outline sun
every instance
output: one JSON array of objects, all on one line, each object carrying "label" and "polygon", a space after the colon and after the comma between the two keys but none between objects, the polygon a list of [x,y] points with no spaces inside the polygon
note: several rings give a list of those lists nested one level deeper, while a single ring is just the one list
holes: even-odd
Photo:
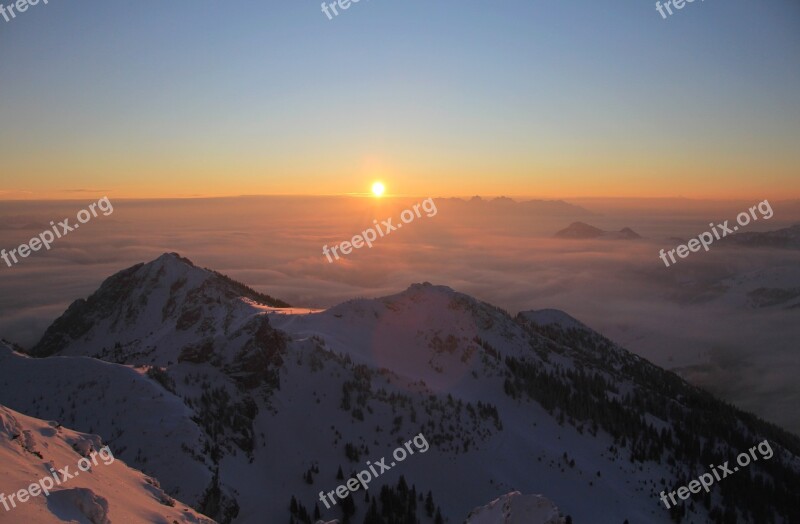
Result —
[{"label": "sun", "polygon": [[385,190],[385,186],[380,182],[375,182],[372,186],[372,191],[375,197],[381,197],[383,194]]}]

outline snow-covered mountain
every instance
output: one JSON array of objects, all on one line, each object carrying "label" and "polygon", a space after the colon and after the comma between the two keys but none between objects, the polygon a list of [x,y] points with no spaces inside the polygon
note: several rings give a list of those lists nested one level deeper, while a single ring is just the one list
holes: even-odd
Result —
[{"label": "snow-covered mountain", "polygon": [[783,265],[747,272],[722,279],[714,287],[715,294],[708,294],[721,303],[732,304],[743,309],[800,309],[800,267],[793,264]]},{"label": "snow-covered mountain", "polygon": [[139,264],[118,273],[107,279],[95,293],[85,300],[77,300],[48,329],[42,339],[30,352],[35,356],[48,356],[57,352],[61,355],[88,355],[107,360],[165,365],[171,361],[202,358],[206,343],[220,336],[231,336],[238,330],[258,327],[245,325],[258,310],[254,303],[285,308],[288,304],[257,292],[216,272],[196,267],[188,260],[174,253],[163,255],[149,264]]},{"label": "snow-covered mountain", "polygon": [[205,433],[192,418],[195,414],[180,398],[165,390],[145,368],[135,368],[84,357],[59,357],[36,359],[20,354],[7,345],[0,343],[0,402],[32,416],[50,420],[91,433],[100,434],[115,454],[133,466],[157,477],[168,492],[192,506],[201,507],[204,494],[211,488],[213,477],[212,462],[202,455]]},{"label": "snow-covered mountain", "polygon": [[741,246],[754,247],[767,247],[791,249],[800,249],[800,224],[796,224],[792,226],[773,231],[763,232],[739,232],[725,237],[723,241]]},{"label": "snow-covered mountain", "polygon": [[[762,516],[780,522],[800,521],[796,495],[800,488],[800,442],[796,437],[723,403],[609,341],[565,313],[554,310],[523,312],[516,316],[443,286],[416,284],[391,297],[353,300],[323,311],[293,308],[170,253],[152,262],[131,267],[108,279],[89,299],[77,301],[49,329],[27,358],[8,347],[0,354],[0,403],[41,418],[68,420],[79,430],[100,433],[126,462],[161,479],[165,490],[222,522],[246,523],[331,521],[376,522],[382,512],[413,514],[423,523],[460,522],[475,506],[513,491],[542,494],[577,522],[705,522],[721,522],[726,511],[746,522]],[[766,438],[776,451],[774,459],[754,465],[670,511],[657,495],[687,483],[714,464],[722,464]],[[421,434],[430,448],[392,466],[368,487],[335,507],[325,507],[320,497],[386,456]],[[528,507],[513,495],[491,507]]]},{"label": "snow-covered mountain", "polygon": [[17,523],[51,523],[76,522],[96,524],[127,523],[178,523],[213,524],[212,520],[205,517],[165,493],[156,480],[130,468],[106,449],[100,437],[70,430],[55,422],[48,422],[27,416],[0,405],[0,461],[3,473],[0,477],[0,522]]}]

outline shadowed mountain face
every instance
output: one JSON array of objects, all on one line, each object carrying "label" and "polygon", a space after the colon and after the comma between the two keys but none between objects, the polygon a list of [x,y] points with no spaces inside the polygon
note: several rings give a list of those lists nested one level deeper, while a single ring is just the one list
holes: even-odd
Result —
[{"label": "shadowed mountain face", "polygon": [[[287,521],[291,497],[311,515],[316,503],[324,521],[341,517],[353,508],[320,506],[318,492],[336,489],[338,468],[351,475],[416,435],[424,435],[431,448],[396,465],[369,488],[368,495],[392,487],[385,500],[405,500],[409,483],[418,493],[432,491],[433,505],[452,521],[463,519],[474,507],[508,492],[541,493],[578,522],[592,522],[600,514],[608,522],[668,522],[682,515],[692,522],[719,521],[730,508],[754,522],[800,521],[795,495],[800,489],[800,443],[796,437],[740,411],[621,348],[568,315],[555,309],[524,312],[516,316],[443,286],[416,284],[393,296],[349,301],[325,311],[291,309],[271,297],[253,295],[248,288],[171,253],[111,276],[87,301],[77,301],[53,324],[31,353],[51,358],[31,359],[6,348],[0,370],[1,400],[14,409],[47,418],[69,417],[77,429],[101,428],[105,439],[123,438],[137,419],[103,411],[128,402],[138,405],[143,391],[158,390],[164,399],[147,416],[188,426],[168,437],[180,452],[160,453],[157,428],[147,431],[149,445],[121,451],[121,458],[152,475],[170,477],[170,494],[180,490],[174,478],[200,467],[207,482],[194,487],[187,502],[222,522],[261,523],[265,512],[276,522]],[[666,510],[658,500],[659,491],[686,484],[714,464],[721,464],[766,439],[775,451],[773,458],[754,463],[695,498],[697,503]],[[119,399],[101,410],[95,402],[74,402],[71,396],[92,393]],[[25,389],[62,384],[42,403]],[[365,493],[352,496],[356,516],[366,514]],[[64,381],[60,369],[75,375],[88,368],[86,381]],[[426,524],[434,522],[420,507],[416,517]],[[19,376],[35,377],[28,385]]]},{"label": "shadowed mountain face", "polygon": [[593,239],[600,238],[607,239],[626,240],[639,239],[641,236],[628,227],[624,228],[617,232],[609,231],[605,231],[583,222],[574,222],[566,228],[555,233],[553,237],[565,239]]}]

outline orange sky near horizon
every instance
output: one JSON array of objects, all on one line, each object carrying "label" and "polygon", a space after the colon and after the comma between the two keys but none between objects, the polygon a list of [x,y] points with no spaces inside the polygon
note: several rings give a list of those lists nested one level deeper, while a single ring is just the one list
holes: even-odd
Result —
[{"label": "orange sky near horizon", "polygon": [[148,175],[135,174],[130,169],[112,176],[87,171],[56,175],[49,172],[0,181],[0,200],[59,200],[103,197],[132,199],[165,198],[228,197],[246,195],[369,195],[373,182],[380,180],[386,185],[386,196],[506,196],[514,198],[572,199],[579,198],[680,198],[725,200],[780,199],[800,199],[800,170],[775,166],[766,174],[751,176],[742,169],[713,170],[704,165],[693,170],[686,168],[675,174],[667,173],[665,168],[647,170],[642,173],[612,166],[592,171],[580,170],[576,167],[517,169],[508,169],[500,173],[482,169],[443,170],[427,173],[405,168],[392,168],[373,162],[363,162],[363,166],[326,175],[287,170],[287,175],[277,175],[270,169],[242,169],[238,175],[208,166],[204,169],[167,171],[150,170]]}]

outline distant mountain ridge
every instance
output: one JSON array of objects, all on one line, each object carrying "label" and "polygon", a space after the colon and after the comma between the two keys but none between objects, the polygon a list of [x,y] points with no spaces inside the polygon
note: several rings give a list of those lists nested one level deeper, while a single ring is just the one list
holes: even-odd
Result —
[{"label": "distant mountain ridge", "polygon": [[639,234],[627,227],[624,228],[617,232],[605,231],[596,227],[583,222],[572,222],[567,228],[560,230],[553,235],[557,238],[568,239],[593,239],[598,238],[623,240],[629,240],[642,238]]},{"label": "distant mountain ridge", "polygon": [[475,196],[468,199],[456,198],[441,198],[436,200],[437,205],[444,206],[452,205],[462,208],[473,208],[484,211],[489,210],[504,214],[527,214],[557,216],[593,216],[597,214],[580,206],[561,200],[544,200],[540,199],[526,200],[517,200],[506,197],[486,198]]}]

